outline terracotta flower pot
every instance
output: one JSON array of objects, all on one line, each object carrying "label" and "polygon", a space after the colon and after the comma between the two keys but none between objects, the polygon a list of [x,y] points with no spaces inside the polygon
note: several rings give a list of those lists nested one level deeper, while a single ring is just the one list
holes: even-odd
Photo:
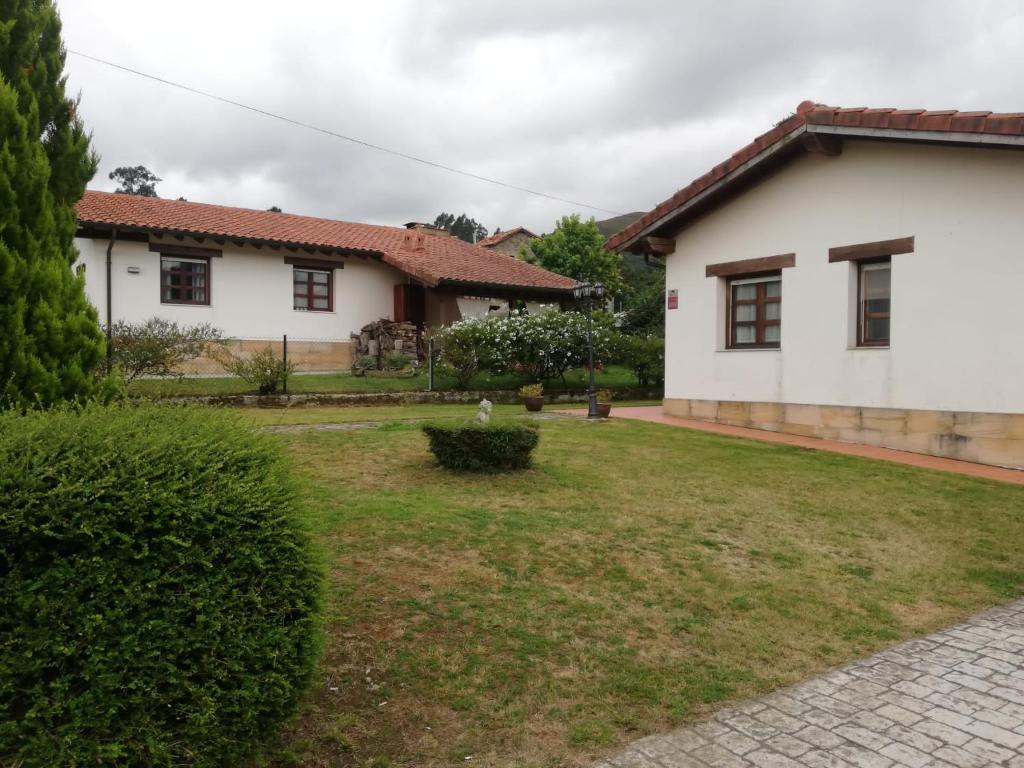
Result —
[{"label": "terracotta flower pot", "polygon": [[544,403],[544,398],[540,395],[535,397],[523,397],[523,402],[528,412],[537,412],[541,411]]},{"label": "terracotta flower pot", "polygon": [[612,407],[612,403],[605,403],[597,402],[597,412],[601,418],[609,418],[610,412]]}]

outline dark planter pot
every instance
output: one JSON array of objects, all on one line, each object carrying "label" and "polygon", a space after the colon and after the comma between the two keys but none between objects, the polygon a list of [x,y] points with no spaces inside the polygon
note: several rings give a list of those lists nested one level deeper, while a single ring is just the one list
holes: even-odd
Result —
[{"label": "dark planter pot", "polygon": [[596,404],[598,415],[602,418],[609,418],[610,412],[612,407],[612,403],[600,403],[600,402]]},{"label": "dark planter pot", "polygon": [[537,412],[541,411],[544,403],[544,398],[540,396],[535,397],[524,397],[523,402],[528,412]]}]

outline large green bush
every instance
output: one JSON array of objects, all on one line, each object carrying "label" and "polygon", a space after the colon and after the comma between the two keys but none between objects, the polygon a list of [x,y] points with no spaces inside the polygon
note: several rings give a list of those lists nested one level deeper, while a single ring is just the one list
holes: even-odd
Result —
[{"label": "large green bush", "polygon": [[[462,320],[434,331],[434,339],[440,350],[439,359],[453,371],[457,388],[465,388],[475,374],[482,370],[500,374],[513,372],[525,374],[535,381],[546,381],[565,376],[565,371],[586,364],[588,347],[587,338],[588,319],[585,313],[549,310],[537,313],[513,312],[505,316],[493,315]],[[595,360],[599,361],[611,354],[614,333],[611,328],[613,318],[606,312],[594,312],[593,333]]]},{"label": "large green bush", "polygon": [[294,494],[282,453],[271,437],[257,434],[229,413],[186,407],[143,405],[0,415],[0,765],[53,766],[231,766],[247,759],[293,714],[310,677],[316,653],[319,574],[296,519]]},{"label": "large green bush", "polygon": [[157,317],[153,317],[141,323],[121,321],[115,323],[110,327],[111,343],[109,365],[118,372],[126,384],[145,376],[172,377],[182,377],[181,366],[186,362],[201,356],[217,345],[224,344],[223,333],[208,323],[182,326],[173,321]]},{"label": "large green bush", "polygon": [[446,468],[459,471],[487,472],[517,470],[530,466],[532,452],[539,442],[539,433],[534,426],[472,423],[474,424],[443,424],[425,425],[423,429],[428,438],[430,449],[440,464]]}]

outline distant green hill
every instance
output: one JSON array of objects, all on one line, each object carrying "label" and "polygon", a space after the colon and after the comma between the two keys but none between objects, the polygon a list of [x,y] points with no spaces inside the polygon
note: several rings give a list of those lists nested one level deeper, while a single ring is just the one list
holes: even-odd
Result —
[{"label": "distant green hill", "polygon": [[637,211],[595,222],[602,235],[607,238],[627,227],[646,213],[643,211]]}]

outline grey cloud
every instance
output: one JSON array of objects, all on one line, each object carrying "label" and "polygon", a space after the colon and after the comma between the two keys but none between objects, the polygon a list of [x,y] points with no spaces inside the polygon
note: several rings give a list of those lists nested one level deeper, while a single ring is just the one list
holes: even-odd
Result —
[{"label": "grey cloud", "polygon": [[[789,113],[804,97],[845,105],[950,107],[1012,110],[1024,108],[1016,74],[1024,64],[1024,11],[1012,1],[969,4],[958,2],[719,2],[530,0],[516,3],[457,0],[429,4],[398,0],[371,5],[322,2],[270,3],[224,4],[65,0],[61,4],[69,46],[367,140],[495,178],[620,211],[648,208]],[[491,228],[522,224],[541,232],[574,207],[444,173],[69,57],[71,86],[83,90],[82,110],[104,159],[97,186],[115,165],[144,163],[165,178],[161,194],[259,207],[390,224],[431,218],[440,210],[466,211]]]}]

